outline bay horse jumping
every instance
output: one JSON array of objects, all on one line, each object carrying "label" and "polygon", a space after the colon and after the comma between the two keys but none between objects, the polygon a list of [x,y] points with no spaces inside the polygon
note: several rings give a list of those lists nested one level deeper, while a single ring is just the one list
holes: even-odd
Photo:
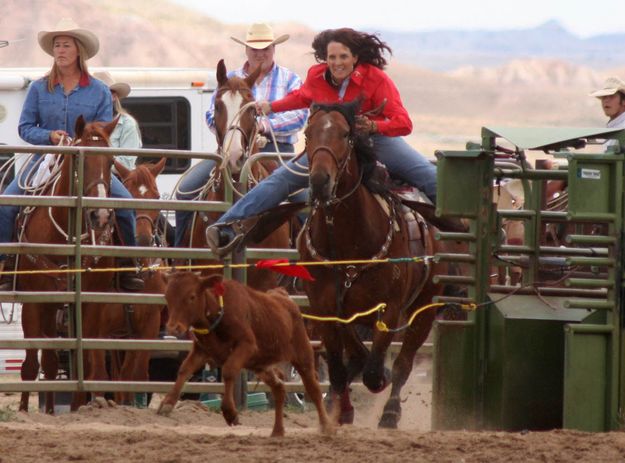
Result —
[{"label": "bay horse jumping", "polygon": [[[152,304],[111,304],[103,305],[89,304],[85,314],[83,333],[85,337],[93,338],[140,339],[145,340],[158,338],[161,321],[161,314],[166,307]],[[114,160],[115,167],[124,185],[132,196],[137,199],[159,199],[160,195],[155,178],[162,172],[167,158],[162,158],[157,164],[141,164],[132,171],[119,162]],[[113,351],[111,355],[111,379],[123,381],[149,381],[149,364],[151,352],[146,350],[136,351]],[[159,241],[157,225],[159,210],[136,210],[136,241],[139,246],[157,246]],[[161,259],[149,258],[138,258],[138,264],[147,270],[141,275],[145,282],[144,293],[164,294],[166,283],[162,272],[150,267],[161,264]],[[100,381],[109,379],[105,361],[105,350],[93,350],[89,352],[89,380]],[[117,404],[134,405],[134,393],[119,392],[114,395]]]},{"label": "bay horse jumping", "polygon": [[[240,170],[244,162],[259,151],[256,138],[257,133],[255,116],[254,99],[251,89],[260,72],[260,66],[245,78],[234,76],[228,78],[223,58],[218,64],[216,73],[218,85],[216,92],[214,116],[218,151],[223,157],[223,166],[216,166],[207,185],[199,199],[209,201],[224,201],[224,183],[231,178],[235,187],[238,183]],[[192,247],[207,247],[205,232],[206,228],[217,220],[222,213],[216,212],[212,213],[196,212],[186,242]],[[260,269],[249,269],[248,274],[248,284],[259,291],[278,286],[278,277],[272,271]],[[290,228],[285,223],[256,245],[261,248],[290,248]],[[263,160],[255,163],[251,171],[253,178],[259,180],[266,177],[278,164],[274,161]],[[206,263],[215,263],[215,261],[196,261],[197,264]],[[203,274],[215,273],[210,271]]]},{"label": "bay horse jumping", "polygon": [[[368,141],[355,134],[354,123],[359,101],[345,104],[313,105],[306,130],[306,151],[309,162],[312,212],[298,240],[298,250],[303,261],[380,259],[397,257],[433,255],[441,245],[432,238],[436,229],[430,226],[419,216],[405,210],[388,195],[375,196],[365,185],[376,160]],[[374,328],[378,317],[390,328],[398,327],[418,308],[431,302],[433,297],[443,293],[442,285],[434,284],[431,277],[435,274],[447,273],[447,266],[425,259],[417,262],[356,265],[330,265],[309,267],[314,280],[303,283],[310,302],[310,310],[314,315],[347,318],[383,302],[387,304],[385,312],[357,319],[364,325]],[[385,355],[395,334],[374,329],[371,352],[363,345],[353,324],[346,325],[334,322],[316,325],[326,349],[331,392],[335,408],[340,401],[340,423],[353,423],[353,409],[349,397],[349,384],[360,372],[365,386],[372,392],[381,392],[388,384],[384,366]],[[396,428],[401,415],[400,392],[412,369],[416,351],[426,340],[435,316],[435,310],[427,310],[420,314],[404,333],[401,349],[392,366],[392,389],[379,423],[379,427]],[[344,364],[344,352],[349,358]]]},{"label": "bay horse jumping", "polygon": [[[67,207],[38,206],[34,208],[25,216],[19,241],[29,243],[66,244],[71,241],[69,237],[69,211]],[[46,270],[51,273],[20,276],[16,285],[19,291],[66,291],[70,289],[72,276],[54,271],[67,267],[67,256],[24,254],[18,259],[17,270]],[[63,309],[62,303],[24,303],[22,309],[22,325],[25,338],[57,338],[57,312]],[[113,156],[109,154],[85,155],[84,164],[84,180],[82,194],[86,197],[108,197],[110,192],[111,172]],[[82,235],[79,239],[86,244],[111,245],[114,228],[114,214],[109,208],[85,209],[82,215]],[[109,137],[117,123],[118,119],[108,123],[99,122],[87,123],[81,115],[76,121],[74,145],[88,147],[109,147]],[[56,196],[69,196],[76,194],[72,166],[72,156],[65,155],[62,162],[59,178],[42,194]],[[112,284],[113,273],[86,273],[82,275],[82,286],[76,290],[101,292],[108,291]],[[21,368],[21,379],[27,381],[35,380],[39,372],[38,349],[26,349],[26,357]],[[55,349],[42,349],[41,366],[46,380],[56,380],[58,372],[58,357]],[[81,268],[112,267],[114,262],[112,257],[82,256]],[[54,397],[52,392],[46,392],[45,413],[54,413]],[[28,412],[29,392],[22,392],[19,410]]]}]

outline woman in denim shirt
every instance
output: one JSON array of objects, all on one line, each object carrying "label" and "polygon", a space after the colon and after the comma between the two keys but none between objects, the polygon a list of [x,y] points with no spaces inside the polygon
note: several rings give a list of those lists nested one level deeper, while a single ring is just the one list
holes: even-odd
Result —
[{"label": "woman in denim shirt", "polygon": [[[18,128],[20,136],[24,141],[36,145],[58,145],[64,137],[73,137],[75,121],[81,114],[87,122],[100,121],[108,122],[112,120],[112,99],[110,91],[106,85],[89,74],[86,61],[97,53],[99,46],[98,38],[91,32],[80,28],[70,19],[62,19],[54,31],[43,31],[38,34],[38,41],[44,51],[54,57],[52,68],[47,75],[31,84],[22,111]],[[135,246],[135,211],[126,209],[116,209],[116,216],[124,244],[130,246]],[[14,223],[19,210],[19,206],[0,206],[0,242],[7,243],[13,240]],[[120,283],[125,290],[140,290],[143,286],[143,281],[134,275],[125,272],[120,274]],[[113,175],[111,183],[111,196],[115,198],[132,198],[121,182]],[[23,192],[19,185],[18,179],[14,179],[7,187],[3,194],[20,196]],[[42,155],[37,153],[21,172],[22,178],[27,176]],[[12,286],[12,276],[4,276],[0,281],[0,291],[10,290]],[[0,273],[4,268],[6,258],[3,254],[0,258]],[[132,264],[129,262],[118,262],[124,266]]]}]

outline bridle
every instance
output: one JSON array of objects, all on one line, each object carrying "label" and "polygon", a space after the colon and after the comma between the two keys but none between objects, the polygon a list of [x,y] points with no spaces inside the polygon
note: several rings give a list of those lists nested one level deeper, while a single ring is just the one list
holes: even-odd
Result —
[{"label": "bridle", "polygon": [[[359,165],[359,173],[358,180],[353,187],[345,194],[339,197],[336,196],[338,186],[341,178],[348,169],[349,162],[355,150],[354,145],[354,138],[350,136],[341,161],[333,149],[325,144],[315,147],[309,155],[309,164],[311,168],[315,157],[321,151],[327,152],[333,160],[337,167],[337,174],[330,199],[322,203],[318,200],[313,202],[310,216],[304,227],[303,236],[308,251],[313,259],[323,262],[329,262],[336,259],[336,249],[334,223],[334,214],[336,206],[354,194],[362,184],[364,172],[363,168]],[[374,262],[360,268],[350,265],[331,266],[336,275],[335,282],[335,290],[337,313],[341,316],[345,295],[356,279],[366,270],[376,265]],[[313,216],[322,208],[324,212],[325,222],[329,244],[329,258],[322,256],[312,243],[311,226]],[[387,235],[380,249],[370,260],[376,261],[387,255],[394,236],[394,224],[396,217],[395,208],[391,206],[389,216]],[[344,280],[341,286],[339,274],[344,273]]]}]

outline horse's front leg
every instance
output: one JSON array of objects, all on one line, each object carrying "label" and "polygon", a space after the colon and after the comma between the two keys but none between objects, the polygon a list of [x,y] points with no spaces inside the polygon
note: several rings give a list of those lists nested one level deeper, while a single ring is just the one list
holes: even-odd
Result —
[{"label": "horse's front leg", "polygon": [[[371,351],[363,369],[363,383],[372,393],[378,393],[385,389],[389,384],[390,380],[384,366],[385,361],[388,348],[393,338],[393,334],[391,333],[375,330],[373,334],[372,345]],[[390,319],[384,320],[387,326],[396,326],[398,316],[396,315]],[[392,310],[387,311],[392,314]]]},{"label": "horse's front leg", "polygon": [[320,333],[326,350],[326,356],[330,386],[330,394],[332,405],[332,416],[338,415],[338,420],[339,424],[352,424],[354,419],[354,409],[351,403],[349,395],[349,389],[348,372],[343,360],[344,345],[341,335],[343,328],[335,324],[327,324],[321,325]]},{"label": "horse's front leg", "polygon": [[382,428],[389,428],[396,429],[401,416],[401,402],[400,393],[412,370],[414,362],[414,358],[417,351],[425,341],[429,333],[435,316],[435,312],[431,310],[419,316],[415,322],[407,330],[400,351],[393,364],[392,373],[392,384],[390,396],[386,403],[381,417],[378,426]]},{"label": "horse's front leg", "polygon": [[194,343],[193,347],[181,365],[179,369],[176,381],[173,387],[161,402],[157,411],[158,414],[166,416],[170,414],[179,398],[184,385],[193,374],[196,371],[206,363],[208,359],[204,353],[198,349]]},{"label": "horse's front leg", "polygon": [[[37,349],[27,349],[25,359],[21,367],[21,377],[22,381],[35,381],[39,370],[38,351]],[[21,411],[28,412],[30,392],[22,392],[19,409]]]}]

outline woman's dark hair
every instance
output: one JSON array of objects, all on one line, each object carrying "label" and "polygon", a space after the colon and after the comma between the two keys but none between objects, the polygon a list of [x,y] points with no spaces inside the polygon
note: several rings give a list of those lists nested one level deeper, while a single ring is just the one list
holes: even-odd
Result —
[{"label": "woman's dark hair", "polygon": [[387,65],[387,61],[384,55],[385,50],[392,56],[392,50],[385,42],[381,41],[377,35],[360,32],[350,28],[341,28],[337,29],[330,29],[323,31],[316,35],[312,43],[312,47],[314,51],[314,56],[318,63],[327,61],[327,47],[330,42],[337,42],[342,44],[349,48],[352,54],[358,57],[358,63],[368,63],[382,70]]}]

